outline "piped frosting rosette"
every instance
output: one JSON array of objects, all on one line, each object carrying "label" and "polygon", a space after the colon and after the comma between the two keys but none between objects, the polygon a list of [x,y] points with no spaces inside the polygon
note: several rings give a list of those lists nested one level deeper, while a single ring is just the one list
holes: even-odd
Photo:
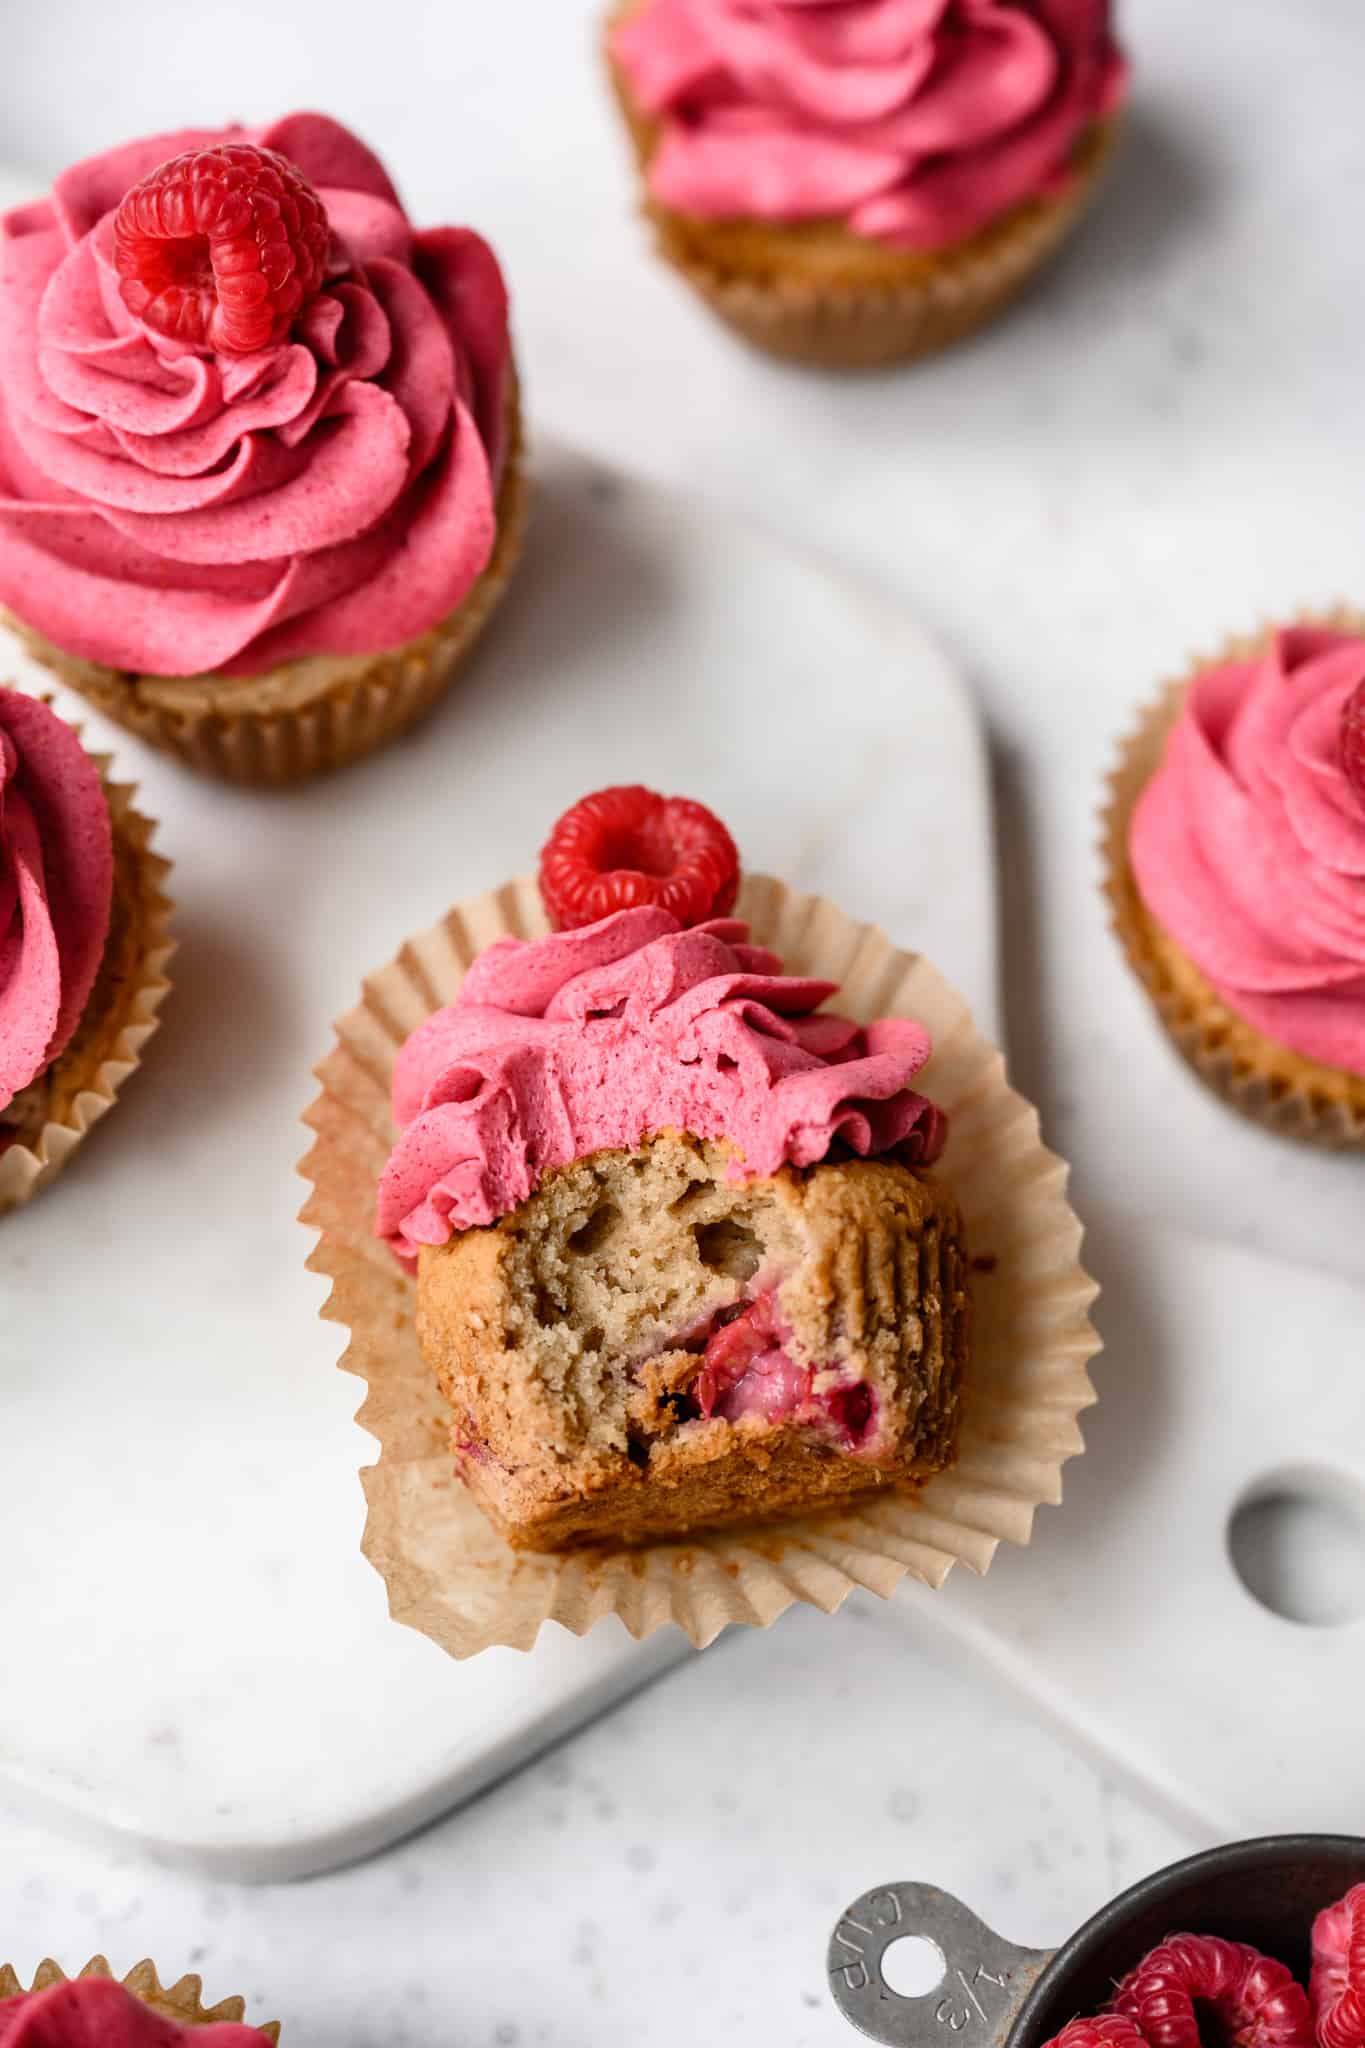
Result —
[{"label": "piped frosting rosette", "polygon": [[151,826],[132,809],[130,790],[104,782],[101,761],[86,754],[75,731],[40,700],[0,686],[0,1211],[19,1205],[53,1177],[88,1130],[106,1111],[154,1027],[171,946],[165,930],[170,907],[160,889],[167,865],[150,852]]},{"label": "piped frosting rosette", "polygon": [[1336,1145],[1365,1143],[1365,802],[1347,777],[1341,750],[1343,706],[1365,680],[1365,622],[1343,613],[1231,644],[1165,693],[1123,752],[1106,817],[1106,884],[1119,934],[1176,1043],[1202,1076],[1248,1114],[1290,1134]]},{"label": "piped frosting rosette", "polygon": [[1086,126],[1113,109],[1122,92],[1123,68],[1110,35],[1108,0],[1032,0],[1005,6],[994,0],[778,0],[758,8],[749,0],[648,0],[617,27],[611,45],[639,108],[661,126],[648,171],[650,190],[663,205],[692,216],[787,223],[839,219],[854,233],[900,248],[932,250],[963,241],[1012,208],[1066,184],[1074,148]]},{"label": "piped frosting rosette", "polygon": [[1001,311],[1066,237],[1096,188],[1117,139],[1126,68],[1111,38],[1107,0],[772,0],[617,0],[607,31],[611,76],[633,145],[659,250],[723,320],[769,353],[828,368],[872,367],[913,360],[965,336]]},{"label": "piped frosting rosette", "polygon": [[[423,709],[459,624],[481,619],[510,565],[520,527],[515,391],[505,283],[490,247],[468,228],[415,229],[379,159],[336,121],[304,112],[259,129],[197,130],[151,137],[79,163],[61,175],[47,199],[0,216],[0,598],[34,647],[113,716],[217,772],[269,780],[331,764],[376,742],[378,685],[399,689],[393,713]],[[237,142],[275,152],[311,181],[331,236],[321,285],[281,340],[241,356],[169,338],[129,309],[116,261],[115,215],[126,194],[170,158]],[[194,719],[295,719],[311,710],[316,731],[257,735],[253,754],[219,729],[215,759],[193,744]],[[417,674],[381,662],[407,649]]]},{"label": "piped frosting rosette", "polygon": [[121,1980],[116,1980],[105,1957],[97,1955],[70,1979],[51,1959],[40,1963],[28,1987],[11,1965],[0,1966],[0,2042],[7,2048],[63,2048],[78,2042],[81,2048],[179,2048],[183,2042],[198,2048],[268,2048],[279,2041],[279,2026],[273,2021],[259,2028],[243,2024],[244,2001],[239,1995],[206,2007],[199,1975],[187,1974],[165,1986],[150,1960],[138,1964]]},{"label": "piped frosting rosette", "polygon": [[75,732],[37,699],[0,688],[0,1113],[59,1057],[70,1043],[93,988],[109,932],[114,870],[112,827],[97,765],[84,751]]},{"label": "piped frosting rosette", "polygon": [[770,1176],[784,1164],[804,1167],[825,1159],[836,1142],[859,1156],[892,1155],[909,1164],[929,1164],[943,1150],[944,1120],[936,1106],[907,1085],[931,1056],[930,1036],[914,1019],[881,1018],[864,1027],[817,1007],[838,992],[832,981],[783,973],[780,956],[750,942],[747,925],[723,918],[686,930],[664,909],[624,909],[587,928],[532,940],[499,940],[473,962],[454,1004],[432,1016],[404,1045],[396,1062],[392,1102],[401,1135],[379,1184],[376,1227],[409,1262],[423,1244],[445,1243],[453,1231],[490,1223],[531,1195],[546,1172],[597,1151],[634,1148],[647,1135],[672,1129],[733,1145],[736,1178]]},{"label": "piped frosting rosette", "polygon": [[[322,1090],[305,1117],[316,1137],[302,1170],[313,1186],[302,1216],[319,1234],[309,1265],[333,1283],[324,1313],[350,1332],[342,1365],[369,1382],[359,1420],[380,1442],[380,1460],[362,1473],[370,1509],[363,1548],[386,1580],[392,1613],[462,1658],[498,1643],[528,1649],[551,1618],[580,1635],[609,1612],[640,1637],[672,1621],[700,1645],[730,1622],[764,1626],[797,1600],[832,1611],[857,1584],[887,1595],[906,1574],[938,1586],[956,1561],[984,1571],[1001,1540],[1027,1543],[1036,1506],[1060,1499],[1061,1464],[1083,1448],[1078,1416],[1095,1397],[1086,1368],[1099,1343],[1087,1314],[1096,1289],[1079,1263],[1081,1229],[1064,1196],[1068,1169],[1042,1146],[1035,1112],[1007,1086],[1001,1057],[974,1029],[966,1004],[929,965],[822,901],[748,875],[732,920],[640,941],[654,911],[625,913],[596,928],[546,941],[544,909],[530,881],[459,906],[371,977],[318,1071]],[[838,1142],[927,1162],[948,1132],[939,1164],[961,1206],[978,1269],[973,1277],[974,1348],[958,1463],[912,1496],[890,1492],[849,1511],[624,1550],[513,1554],[455,1478],[449,1418],[421,1357],[413,1325],[414,1282],[393,1251],[440,1240],[462,1219],[496,1213],[554,1159],[599,1142],[625,1142],[666,1110],[691,1123],[734,1114],[755,1171],[781,1156],[813,1162]],[[390,1091],[412,1141],[398,1143]],[[817,1007],[836,985],[840,1018]]]}]

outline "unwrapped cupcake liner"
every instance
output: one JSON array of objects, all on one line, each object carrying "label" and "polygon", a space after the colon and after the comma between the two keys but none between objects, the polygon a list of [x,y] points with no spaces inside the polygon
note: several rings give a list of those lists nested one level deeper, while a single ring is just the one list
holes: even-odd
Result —
[{"label": "unwrapped cupcake liner", "polygon": [[108,781],[109,757],[95,755],[110,813],[114,848],[114,907],[104,956],[92,992],[71,1042],[31,1088],[40,1113],[20,1126],[22,1136],[11,1136],[0,1120],[0,1216],[27,1203],[55,1179],[87,1134],[113,1105],[122,1086],[140,1064],[142,1048],[158,1027],[158,1010],[170,986],[165,969],[176,947],[168,929],[174,906],[162,886],[171,864],[150,849],[156,826],[134,808],[134,787]]},{"label": "unwrapped cupcake liner", "polygon": [[[245,2000],[240,1996],[229,1997],[208,2008],[202,2001],[202,1979],[196,1974],[186,1974],[167,1987],[162,1985],[155,1964],[145,1959],[119,1980],[124,1988],[155,2012],[183,2026],[244,2022]],[[39,1964],[27,1986],[11,1965],[0,1966],[0,2002],[72,1980],[55,1962],[48,1958]],[[95,1956],[74,1974],[75,1979],[112,1978],[114,1974],[105,1956]],[[269,2021],[257,2030],[273,2041],[279,2041],[279,2023]]]},{"label": "unwrapped cupcake liner", "polygon": [[702,1647],[730,1623],[766,1626],[797,1601],[832,1613],[857,1585],[888,1596],[905,1576],[938,1588],[955,1562],[984,1573],[1000,1541],[1027,1544],[1036,1508],[1061,1500],[1061,1466],[1084,1448],[1078,1416],[1096,1398],[1086,1367],[1100,1346],[1088,1313],[1097,1289],[1080,1265],[1081,1227],[1066,1198],[1068,1167],[1042,1145],[1036,1111],[1007,1085],[1002,1057],[974,1028],[966,1003],[923,958],[895,950],[879,930],[767,877],[746,877],[735,914],[749,921],[755,942],[776,949],[790,971],[842,983],[836,1007],[858,1019],[911,1014],[931,1030],[935,1053],[917,1084],[949,1114],[949,1142],[940,1168],[963,1209],[972,1274],[974,1336],[957,1464],[912,1495],[884,1492],[847,1510],[632,1548],[543,1555],[507,1547],[457,1478],[449,1441],[451,1416],[416,1343],[414,1282],[374,1233],[375,1187],[396,1134],[389,1113],[390,1076],[401,1044],[428,1013],[452,1000],[472,959],[498,936],[540,936],[547,928],[535,883],[527,879],[457,907],[365,983],[361,1002],[336,1025],[336,1045],[317,1069],[322,1091],[304,1118],[317,1137],[300,1170],[313,1184],[301,1218],[319,1233],[308,1264],[333,1282],[323,1314],[350,1331],[341,1366],[369,1382],[357,1420],[380,1442],[380,1459],[362,1473],[369,1509],[362,1549],[386,1581],[391,1613],[461,1659],[498,1644],[529,1650],[547,1619],[580,1635],[611,1613],[638,1639],[671,1622]]},{"label": "unwrapped cupcake liner", "polygon": [[241,785],[286,785],[340,768],[383,747],[413,726],[446,691],[498,606],[521,556],[531,492],[524,457],[518,401],[513,393],[507,459],[498,495],[496,539],[491,560],[458,606],[435,629],[397,649],[371,656],[302,658],[263,675],[239,680],[156,677],[117,670],[68,655],[11,614],[0,616],[33,655],[110,719],[201,773]]},{"label": "unwrapped cupcake liner", "polygon": [[[1198,967],[1149,913],[1138,891],[1127,848],[1137,799],[1157,768],[1193,681],[1208,669],[1263,654],[1276,627],[1270,625],[1256,635],[1232,637],[1216,654],[1194,657],[1184,678],[1166,685],[1121,748],[1102,814],[1103,885],[1111,910],[1111,925],[1169,1037],[1196,1074],[1234,1109],[1275,1132],[1332,1149],[1365,1149],[1365,1079],[1320,1064],[1266,1038],[1223,1001]],[[1327,614],[1301,614],[1297,624],[1365,635],[1365,615],[1340,606]]]},{"label": "unwrapped cupcake liner", "polygon": [[[647,176],[657,125],[637,107],[619,65],[607,50],[610,75],[631,139],[644,191],[643,211],[652,224],[657,250],[728,325],[754,345],[777,357],[823,368],[875,368],[907,363],[941,350],[982,327],[1007,306],[1071,231],[1090,202],[1117,145],[1121,124],[1113,115],[1095,123],[1064,189],[1026,203],[957,248],[932,252],[902,278],[890,274],[895,252],[888,252],[888,274],[874,282],[825,284],[809,279],[747,276],[708,261],[679,226],[679,217],[649,196]],[[609,17],[607,33],[638,10],[639,0],[626,0]]]}]

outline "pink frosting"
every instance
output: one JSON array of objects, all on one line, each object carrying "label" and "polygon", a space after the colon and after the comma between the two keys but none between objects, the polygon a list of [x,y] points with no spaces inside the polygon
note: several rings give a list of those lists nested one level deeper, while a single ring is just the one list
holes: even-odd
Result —
[{"label": "pink frosting", "polygon": [[1233,1010],[1268,1038],[1322,1063],[1365,1076],[1365,806],[1346,778],[1340,755],[1341,708],[1365,675],[1365,641],[1328,630],[1291,629],[1278,633],[1264,658],[1211,668],[1194,682],[1159,767],[1139,799],[1131,827],[1130,860],[1142,901]]},{"label": "pink frosting", "polygon": [[[491,556],[510,358],[506,290],[488,245],[467,229],[414,230],[383,167],[367,147],[328,117],[301,112],[262,130],[191,131],[151,137],[77,164],[60,177],[47,200],[0,215],[0,601],[67,652],[101,663],[154,674],[254,674],[295,656],[374,653],[427,631],[460,602]],[[173,154],[229,139],[264,144],[289,158],[319,190],[334,234],[326,282],[285,343],[244,358],[196,352],[152,332],[123,306],[112,258],[113,213],[127,189]]]},{"label": "pink frosting", "polygon": [[5,2048],[268,2048],[268,2036],[254,2027],[226,2021],[186,2027],[155,2012],[118,1983],[108,1979],[86,1978],[59,1984],[0,2002],[0,2043]]},{"label": "pink frosting", "polygon": [[675,211],[707,218],[741,217],[783,223],[840,217],[853,232],[907,249],[931,249],[964,239],[1011,207],[1065,184],[1074,145],[1086,126],[1115,104],[1123,89],[1123,66],[1109,35],[1109,0],[654,0],[615,32],[614,50],[640,107],[663,123],[648,179],[656,198]]},{"label": "pink frosting", "polygon": [[932,1051],[929,1035],[914,1021],[887,1018],[864,1027],[817,1010],[836,985],[784,974],[778,956],[750,944],[745,924],[721,919],[685,931],[668,911],[644,907],[620,911],[588,927],[530,942],[498,939],[472,965],[455,1003],[430,1017],[408,1038],[395,1067],[392,1110],[402,1132],[379,1183],[377,1229],[405,1259],[467,1227],[488,1224],[526,1200],[547,1171],[602,1149],[634,1148],[646,1134],[670,1128],[734,1144],[742,1158],[736,1177],[754,1177],[823,1160],[836,1138],[859,1155],[894,1153],[910,1163],[934,1159],[943,1145],[946,1121],[934,1106],[907,1086]]},{"label": "pink frosting", "polygon": [[54,1061],[72,1037],[95,980],[109,927],[113,872],[112,830],[99,773],[72,730],[40,700],[0,687],[0,1110]]}]

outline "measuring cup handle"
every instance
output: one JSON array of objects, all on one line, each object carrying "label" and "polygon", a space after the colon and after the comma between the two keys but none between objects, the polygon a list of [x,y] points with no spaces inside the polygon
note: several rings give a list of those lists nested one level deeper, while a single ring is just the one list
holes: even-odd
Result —
[{"label": "measuring cup handle", "polygon": [[[1003,2048],[1013,2021],[1053,1952],[1020,1948],[1002,1939],[955,1897],[933,1886],[894,1882],[864,1893],[843,1913],[830,1939],[826,1966],[834,2002],[846,2020],[886,2048]],[[891,1944],[906,1936],[922,1938],[938,1949],[945,1969],[935,1988],[922,1996],[905,1997],[889,1988],[882,1975],[883,1956]]]}]

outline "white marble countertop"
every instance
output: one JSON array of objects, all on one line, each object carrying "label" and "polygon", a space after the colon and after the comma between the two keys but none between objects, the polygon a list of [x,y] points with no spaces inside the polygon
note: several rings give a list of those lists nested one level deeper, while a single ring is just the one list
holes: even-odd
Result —
[{"label": "white marble countertop", "polygon": [[[24,1],[7,15],[0,123],[7,151],[46,169],[126,132],[313,102],[345,114],[390,156],[419,215],[469,218],[496,241],[513,281],[524,366],[536,416],[607,456],[708,494],[841,558],[905,598],[970,668],[995,739],[1004,848],[1006,985],[1013,1067],[1088,1196],[1364,1275],[1360,1162],[1303,1155],[1232,1120],[1194,1086],[1160,1042],[1103,929],[1090,843],[1102,769],[1134,706],[1188,654],[1273,612],[1364,594],[1365,286],[1349,240],[1365,159],[1357,102],[1365,36],[1358,0],[1244,0],[1236,11],[1173,0],[1129,0],[1124,20],[1139,74],[1131,135],[1106,201],[1052,276],[1006,323],[966,349],[910,373],[842,382],[783,370],[748,355],[646,257],[591,48],[592,1],[389,0],[382,17],[331,0],[237,0],[230,15],[169,16],[157,0],[99,9],[89,0]],[[253,2016],[282,2015],[290,2048],[463,2043],[833,2043],[846,2036],[823,1994],[822,1947],[839,1906],[879,1878],[923,1875],[955,1889],[1021,1941],[1055,1940],[1113,1890],[1192,1843],[938,1647],[928,1656],[903,1613],[860,1602],[833,1623],[808,1613],[722,1646],[460,1815],[377,1863],[296,1888],[238,1892],[109,1857],[16,1821],[0,1835],[0,1948],[27,1968],[46,1950],[202,1967],[212,1993],[248,1990]]]}]

